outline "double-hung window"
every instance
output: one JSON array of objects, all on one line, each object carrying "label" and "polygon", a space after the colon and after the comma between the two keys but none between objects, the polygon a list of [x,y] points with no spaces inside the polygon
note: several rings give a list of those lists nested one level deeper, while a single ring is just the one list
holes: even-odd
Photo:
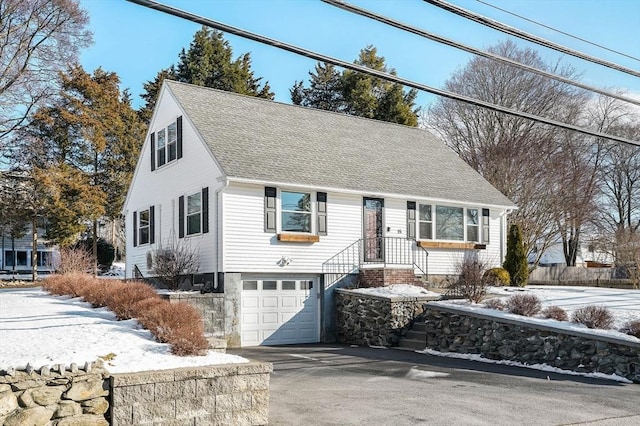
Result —
[{"label": "double-hung window", "polygon": [[139,244],[148,244],[150,241],[150,214],[149,210],[143,210],[139,212],[138,231],[138,240]]},{"label": "double-hung window", "polygon": [[419,214],[418,218],[419,228],[419,239],[433,239],[433,228],[432,209],[432,205],[419,205]]},{"label": "double-hung window", "polygon": [[479,226],[480,225],[479,218],[479,213],[478,209],[468,208],[467,211],[467,241],[474,242],[478,242],[480,237]]},{"label": "double-hung window", "polygon": [[281,191],[281,226],[282,232],[293,232],[312,233],[312,217],[311,194],[306,192],[297,192]]},{"label": "double-hung window", "polygon": [[176,120],[164,127],[152,133],[151,134],[151,170],[154,171],[157,167],[161,167],[178,159],[182,158],[182,117],[178,117]]},{"label": "double-hung window", "polygon": [[200,192],[187,196],[186,221],[187,221],[186,226],[187,235],[197,234],[201,233],[202,217],[202,199],[201,192]]}]

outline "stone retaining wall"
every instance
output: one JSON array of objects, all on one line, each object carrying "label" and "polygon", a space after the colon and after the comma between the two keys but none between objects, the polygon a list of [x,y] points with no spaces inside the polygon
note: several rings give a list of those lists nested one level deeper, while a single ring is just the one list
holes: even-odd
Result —
[{"label": "stone retaining wall", "polygon": [[7,426],[38,425],[64,426],[83,425],[109,425],[108,402],[109,388],[108,374],[99,364],[87,365],[82,370],[73,364],[68,368],[57,366],[53,369],[44,367],[37,371],[31,369],[21,370],[0,371],[0,424]]},{"label": "stone retaining wall", "polygon": [[571,330],[560,330],[549,326],[534,324],[461,310],[454,307],[434,306],[427,305],[420,319],[426,321],[426,347],[437,351],[473,354],[478,354],[485,358],[496,360],[510,360],[528,364],[544,364],[562,369],[583,372],[595,372],[618,375],[640,384],[640,342],[635,342]]},{"label": "stone retaining wall", "polygon": [[225,323],[224,300],[224,294],[218,293],[210,293],[190,292],[187,291],[183,292],[162,293],[161,297],[168,300],[172,303],[185,302],[195,307],[201,313],[204,324],[204,331],[208,336],[220,339],[225,339]]},{"label": "stone retaining wall", "polygon": [[344,289],[335,289],[336,302],[337,328],[336,332],[338,341],[343,343],[373,346],[397,346],[400,339],[412,324],[415,317],[423,312],[425,303],[434,298],[422,297],[385,297],[372,295]]},{"label": "stone retaining wall", "polygon": [[110,381],[112,392],[112,425],[182,425],[216,425],[220,424],[247,425],[262,425],[268,423],[269,394],[269,376],[272,371],[272,364],[251,362],[250,363],[188,368],[112,375]]}]

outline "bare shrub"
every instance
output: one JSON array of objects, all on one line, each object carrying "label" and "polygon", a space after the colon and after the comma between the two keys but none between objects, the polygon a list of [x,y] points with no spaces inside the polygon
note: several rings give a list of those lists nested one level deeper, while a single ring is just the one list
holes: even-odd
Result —
[{"label": "bare shrub", "polygon": [[484,278],[485,265],[473,255],[466,255],[462,261],[456,267],[458,276],[449,286],[449,290],[464,297],[467,300],[473,303],[478,303],[486,294],[487,283]]},{"label": "bare shrub", "polygon": [[93,270],[93,258],[91,253],[80,247],[74,248],[61,248],[59,257],[53,266],[57,273],[62,274],[72,273],[74,272],[87,273]]},{"label": "bare shrub", "polygon": [[606,307],[600,306],[587,306],[574,311],[571,320],[572,322],[582,324],[593,329],[610,329],[614,322],[614,318],[610,311]]},{"label": "bare shrub", "polygon": [[108,287],[112,284],[110,281],[104,280],[95,279],[91,286],[87,287],[82,296],[86,302],[90,303],[92,306],[97,308],[102,307],[106,307],[109,296],[110,290]]},{"label": "bare shrub", "polygon": [[187,239],[178,239],[171,235],[164,246],[161,243],[159,248],[153,254],[151,258],[151,264],[153,272],[162,279],[166,286],[171,290],[178,290],[180,286],[179,276],[183,275],[192,274],[197,272],[199,267],[199,254],[197,250],[192,250]]},{"label": "bare shrub", "polygon": [[533,316],[540,312],[541,308],[541,303],[538,297],[534,295],[530,294],[515,294],[508,299],[506,303],[506,307],[510,312],[518,315],[527,316]]},{"label": "bare shrub", "polygon": [[632,320],[625,323],[620,330],[622,332],[626,334],[640,338],[640,320]]},{"label": "bare shrub", "polygon": [[565,310],[558,306],[549,306],[541,312],[544,318],[557,320],[558,321],[568,321],[568,316]]},{"label": "bare shrub", "polygon": [[122,283],[113,287],[107,302],[110,310],[114,312],[119,320],[124,320],[133,318],[137,315],[136,304],[144,299],[160,299],[155,290],[148,284],[140,282]]},{"label": "bare shrub", "polygon": [[208,348],[208,342],[204,336],[204,328],[201,316],[197,309],[192,306],[185,303],[171,303],[163,300],[163,303],[153,304],[145,314],[143,319],[144,323],[148,324],[147,328],[151,331],[158,341],[168,343],[172,346],[171,350],[173,354],[180,355],[198,355]]},{"label": "bare shrub", "polygon": [[484,301],[484,306],[487,308],[497,310],[501,310],[501,311],[505,309],[505,305],[501,298],[492,298]]}]

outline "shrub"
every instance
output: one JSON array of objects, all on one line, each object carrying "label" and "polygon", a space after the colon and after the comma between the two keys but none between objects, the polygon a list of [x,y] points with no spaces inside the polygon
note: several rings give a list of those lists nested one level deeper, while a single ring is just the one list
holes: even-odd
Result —
[{"label": "shrub", "polygon": [[518,315],[529,316],[533,316],[540,312],[541,308],[541,303],[538,297],[534,295],[530,294],[515,294],[508,299],[506,303],[506,307],[510,312]]},{"label": "shrub", "polygon": [[640,338],[640,320],[632,320],[627,322],[626,322],[620,330],[622,332],[626,334],[634,336],[638,338]]},{"label": "shrub", "polygon": [[521,230],[518,225],[512,223],[507,238],[507,250],[503,266],[509,273],[511,286],[525,286],[527,283],[529,271],[527,257],[524,248]]},{"label": "shrub", "polygon": [[491,299],[485,300],[484,305],[486,308],[497,310],[503,310],[505,309],[505,305],[501,298],[492,298]]},{"label": "shrub", "polygon": [[61,248],[59,252],[60,255],[54,265],[56,272],[63,275],[65,274],[77,272],[85,273],[93,269],[93,262],[91,253],[82,248],[76,247],[78,248]]},{"label": "shrub", "polygon": [[486,293],[487,284],[483,278],[485,268],[483,263],[472,256],[465,256],[464,260],[457,265],[458,276],[448,287],[451,292],[462,296],[470,302],[477,303],[483,298]]},{"label": "shrub", "polygon": [[180,239],[170,236],[165,244],[160,243],[159,249],[155,251],[150,258],[151,268],[156,274],[170,290],[178,290],[180,287],[180,276],[197,273],[199,266],[199,252],[190,247],[188,240],[184,239]]},{"label": "shrub", "polygon": [[606,307],[600,306],[587,306],[574,311],[572,318],[572,322],[582,324],[589,328],[610,329],[614,322],[614,318],[610,311]]},{"label": "shrub", "polygon": [[568,316],[565,310],[560,307],[556,306],[550,306],[541,311],[544,318],[557,320],[558,321],[568,321]]},{"label": "shrub", "polygon": [[510,279],[509,272],[503,268],[498,267],[496,268],[492,268],[486,271],[484,275],[484,278],[488,285],[497,286],[508,286],[510,283]]},{"label": "shrub", "polygon": [[190,305],[183,303],[173,304],[160,298],[152,287],[144,283],[138,282],[129,283],[113,280],[104,281],[85,273],[73,273],[62,275],[53,275],[44,280],[43,288],[53,294],[79,296],[96,307],[106,306],[120,319],[137,318],[139,323],[151,332],[158,341],[170,344],[172,353],[179,356],[200,354],[208,348],[208,342],[204,336],[204,327],[201,315],[197,309]]},{"label": "shrub", "polygon": [[[115,250],[114,246],[103,238],[97,238],[97,260],[98,266],[102,269],[108,269],[112,264],[115,258]],[[73,247],[81,249],[93,256],[93,238],[89,238],[84,240],[81,240]]]}]

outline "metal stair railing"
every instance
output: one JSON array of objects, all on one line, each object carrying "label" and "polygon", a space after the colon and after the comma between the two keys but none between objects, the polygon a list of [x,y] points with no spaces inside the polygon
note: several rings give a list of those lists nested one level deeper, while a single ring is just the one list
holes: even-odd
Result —
[{"label": "metal stair railing", "polygon": [[381,264],[384,268],[388,265],[410,265],[426,276],[428,272],[428,252],[417,244],[416,240],[396,237],[376,237],[359,239],[323,263],[322,268],[324,274],[334,274],[339,278],[351,273],[356,273],[364,265]]}]

